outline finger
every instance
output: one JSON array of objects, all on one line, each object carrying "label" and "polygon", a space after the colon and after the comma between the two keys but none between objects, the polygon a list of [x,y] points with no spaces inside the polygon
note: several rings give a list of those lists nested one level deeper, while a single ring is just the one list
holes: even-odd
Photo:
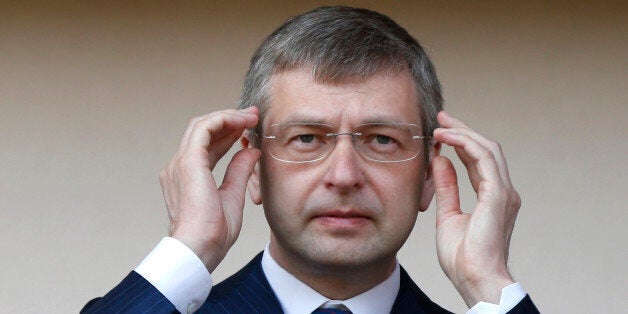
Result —
[{"label": "finger", "polygon": [[[455,128],[446,129],[447,133],[449,132],[466,135],[480,144],[484,148],[488,150],[492,153],[495,160],[497,164],[502,181],[509,185],[511,185],[510,177],[506,160],[501,147],[498,143],[487,138],[473,130],[469,128]],[[437,133],[444,131],[445,129],[438,129],[434,132]]]},{"label": "finger", "polygon": [[438,121],[441,126],[442,127],[447,128],[462,127],[460,128],[467,127],[468,127],[464,122],[453,117],[446,112],[442,111],[438,113],[437,118]]},{"label": "finger", "polygon": [[230,112],[236,114],[239,112],[244,113],[251,113],[257,115],[259,111],[257,107],[249,107],[241,110],[230,109],[214,112],[209,113],[201,116],[195,117],[191,119],[185,132],[180,143],[179,150],[183,151],[188,144],[190,136],[197,122],[202,121],[220,114],[223,113]]},{"label": "finger", "polygon": [[457,181],[457,176],[454,168],[450,160],[443,156],[437,156],[432,160],[432,165],[434,180],[434,185],[437,205],[436,220],[436,226],[439,226],[450,217],[463,213],[460,208],[459,191]]},{"label": "finger", "polygon": [[249,124],[257,121],[257,115],[252,113],[230,110],[225,110],[210,114],[207,117],[196,120],[188,138],[186,148],[193,147],[205,147],[209,145],[214,133],[217,133],[227,128],[235,129],[248,127]]},{"label": "finger", "polygon": [[200,116],[195,117],[191,119],[190,120],[186,129],[183,135],[179,146],[179,151],[183,151],[188,144],[189,139],[192,132],[197,122],[208,118],[217,114],[219,112],[212,112],[207,114]]},{"label": "finger", "polygon": [[435,138],[440,141],[455,148],[458,155],[467,169],[474,190],[478,193],[478,197],[485,196],[480,193],[482,188],[498,188],[504,184],[501,178],[497,164],[491,151],[483,147],[476,141],[466,135],[448,131],[443,131],[435,134]]},{"label": "finger", "polygon": [[[500,145],[496,142],[490,140],[480,134],[472,129],[464,122],[451,116],[446,111],[440,111],[437,118],[441,126],[449,131],[464,134],[474,139],[484,147],[492,152],[497,163],[503,180],[510,184],[510,177],[508,171],[507,164]],[[440,131],[436,129],[435,133]]]},{"label": "finger", "polygon": [[246,128],[254,127],[257,124],[258,118],[256,114],[249,114],[226,112],[222,112],[203,120],[197,121],[192,131],[187,145],[185,151],[189,153],[202,149],[208,153],[208,160],[212,169],[218,161],[232,146],[242,134]]},{"label": "finger", "polygon": [[[480,151],[481,150],[485,154],[487,154],[486,158],[495,160],[495,157],[493,153],[474,138],[459,130],[466,130],[458,128],[450,129],[441,129],[443,128],[435,130],[434,135],[435,139],[445,142],[448,140],[451,141],[451,137],[457,135],[466,143],[468,143],[467,147],[454,145],[450,142],[449,144],[453,146],[456,153],[467,169],[470,181],[475,191],[478,192],[479,183],[483,179],[476,166],[476,159],[464,150],[476,145]],[[500,175],[500,181],[505,182],[501,176],[500,167],[496,160],[497,165],[496,166]],[[489,156],[490,153],[493,156]]]},{"label": "finger", "polygon": [[236,218],[241,216],[241,211],[244,205],[247,182],[252,173],[254,167],[261,154],[260,150],[253,148],[239,150],[230,162],[228,166],[222,183],[218,190],[223,201],[223,207],[226,213],[231,217],[236,216]]}]

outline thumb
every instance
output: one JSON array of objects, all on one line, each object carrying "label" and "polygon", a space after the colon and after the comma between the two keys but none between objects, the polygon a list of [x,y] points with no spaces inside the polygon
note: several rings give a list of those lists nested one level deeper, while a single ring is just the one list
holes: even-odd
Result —
[{"label": "thumb", "polygon": [[234,207],[241,209],[244,205],[244,201],[247,182],[253,170],[254,166],[262,153],[256,148],[248,148],[238,151],[233,157],[228,166],[222,183],[219,189],[220,194],[223,201],[223,206],[230,211]]},{"label": "thumb", "polygon": [[438,227],[450,217],[462,213],[460,208],[459,193],[457,182],[457,177],[456,172],[450,160],[443,156],[436,156],[432,162],[433,175],[437,207],[436,216],[436,226]]}]

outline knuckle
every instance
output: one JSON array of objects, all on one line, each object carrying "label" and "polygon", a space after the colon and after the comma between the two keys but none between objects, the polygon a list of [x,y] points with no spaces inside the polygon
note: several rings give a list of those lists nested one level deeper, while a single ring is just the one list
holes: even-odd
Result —
[{"label": "knuckle", "polygon": [[480,157],[483,159],[493,160],[495,159],[492,151],[488,149],[482,149],[482,151]]},{"label": "knuckle", "polygon": [[520,195],[515,191],[513,191],[512,202],[512,208],[516,209],[516,210],[520,209],[522,201]]},{"label": "knuckle", "polygon": [[166,167],[159,172],[158,178],[161,185],[162,184],[163,185],[167,178],[167,172]]},{"label": "knuckle", "polygon": [[505,205],[507,205],[509,201],[509,195],[508,191],[505,187],[501,186],[498,189],[498,193],[500,201]]},{"label": "knuckle", "polygon": [[200,118],[199,116],[195,116],[197,117],[190,118],[188,122],[189,127],[190,126],[194,126],[197,122],[198,120],[199,122]]},{"label": "knuckle", "polygon": [[494,141],[490,141],[489,146],[490,149],[495,152],[502,152],[502,147],[499,143]]}]

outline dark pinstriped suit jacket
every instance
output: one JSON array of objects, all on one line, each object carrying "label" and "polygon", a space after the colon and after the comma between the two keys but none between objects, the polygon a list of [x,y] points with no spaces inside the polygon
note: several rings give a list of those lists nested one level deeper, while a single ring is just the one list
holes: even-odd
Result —
[{"label": "dark pinstriped suit jacket", "polygon": [[[251,262],[238,272],[213,288],[207,300],[196,313],[282,313],[282,309],[263,272],[261,265],[261,252]],[[179,313],[171,303],[153,286],[141,276],[132,271],[122,282],[102,298],[91,300],[80,313]],[[401,267],[401,275],[400,290],[390,313],[452,313],[443,309],[429,299],[410,278],[406,271]],[[539,313],[530,298],[526,296],[509,314]]]}]

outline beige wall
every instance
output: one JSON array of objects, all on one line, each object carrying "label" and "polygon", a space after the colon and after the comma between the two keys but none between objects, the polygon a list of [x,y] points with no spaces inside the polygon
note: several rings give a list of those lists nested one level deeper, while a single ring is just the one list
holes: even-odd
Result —
[{"label": "beige wall", "polygon": [[[235,104],[250,55],[266,34],[288,17],[316,5],[306,2],[276,1],[254,4],[222,0],[219,4],[178,2],[76,1],[72,4],[39,2],[0,3],[0,266],[1,272],[0,313],[75,312],[89,299],[103,294],[123,278],[166,233],[167,221],[156,174],[174,152],[189,117]],[[377,9],[393,17],[420,39],[432,56],[445,89],[448,110],[503,144],[513,179],[524,200],[512,246],[511,268],[542,310],[549,313],[605,313],[626,311],[627,303],[626,243],[627,133],[628,9],[622,2],[580,1],[553,3],[521,1],[396,1],[351,1],[346,3]],[[459,313],[465,306],[440,270],[434,253],[434,208],[420,216],[414,233],[400,254],[400,261],[434,300]],[[266,243],[269,234],[260,208],[248,204],[241,238],[214,275],[218,281],[241,266]],[[466,187],[463,197],[465,208],[471,207],[475,198]]]}]

